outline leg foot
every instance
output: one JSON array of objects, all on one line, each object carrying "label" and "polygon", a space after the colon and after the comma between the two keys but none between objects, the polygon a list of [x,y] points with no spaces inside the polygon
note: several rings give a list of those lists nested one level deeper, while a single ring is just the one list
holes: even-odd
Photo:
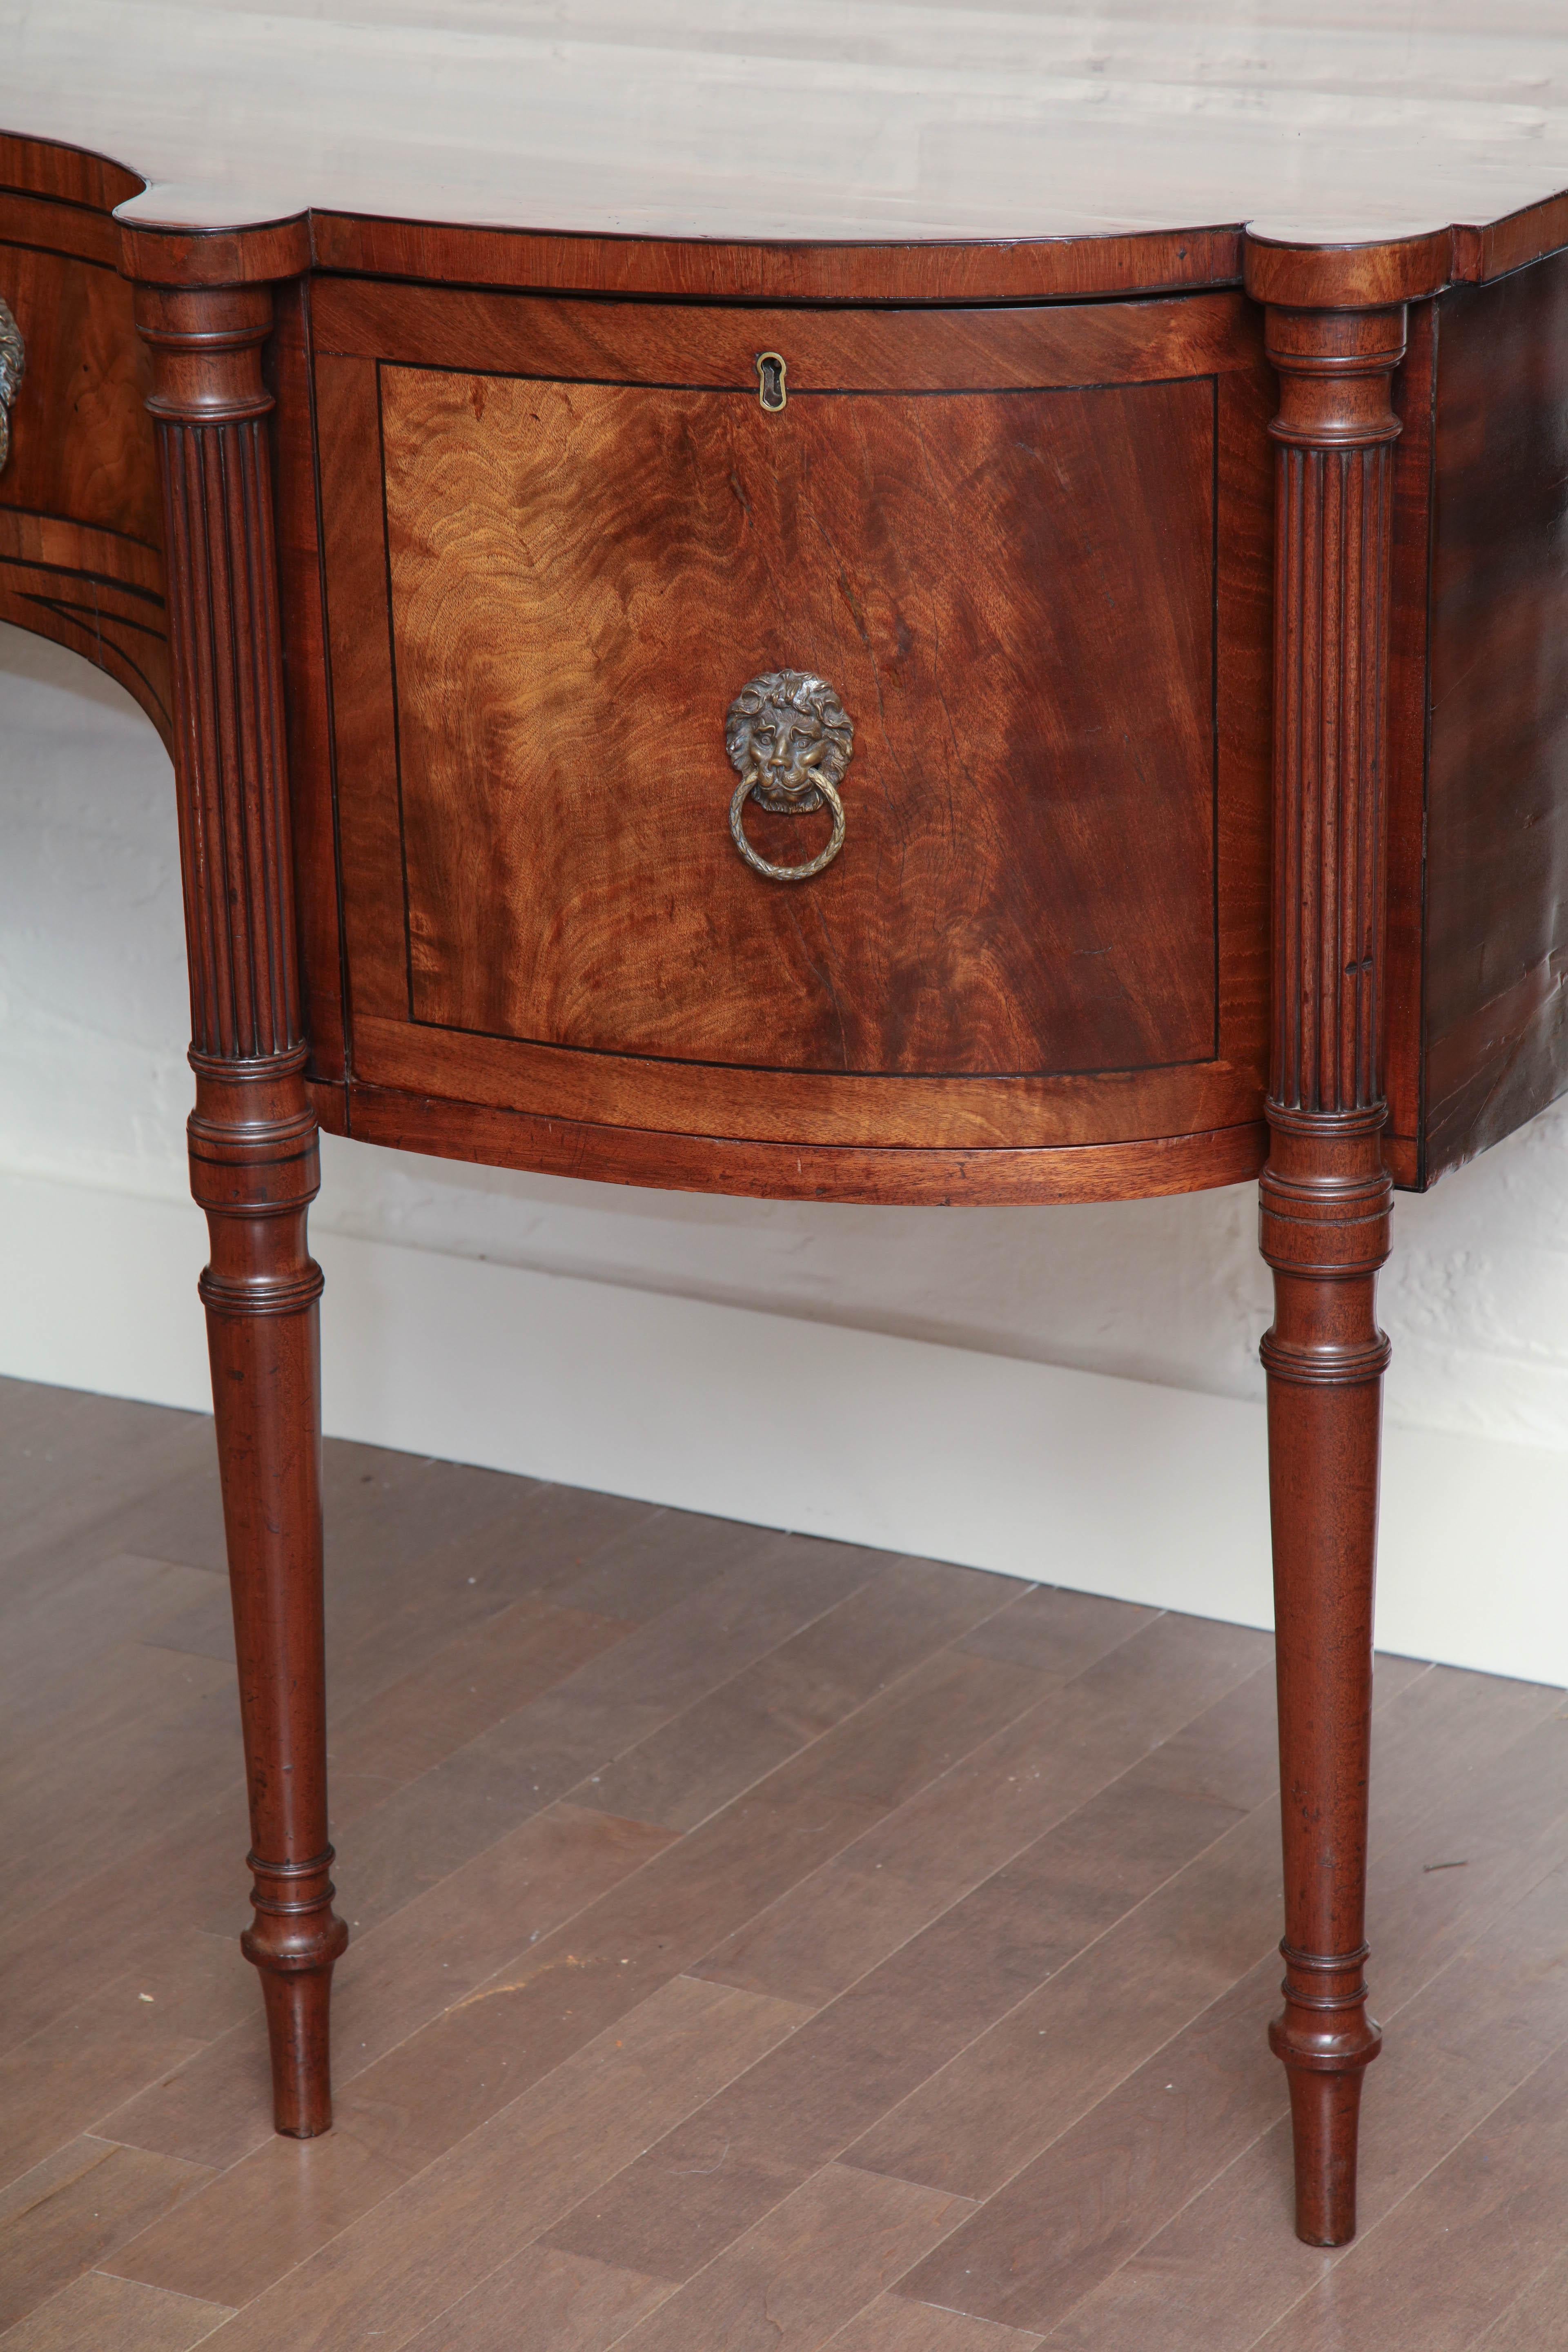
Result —
[{"label": "leg foot", "polygon": [[1358,2133],[1363,2075],[1381,2048],[1381,2029],[1365,2015],[1366,1987],[1362,1973],[1366,1949],[1341,1957],[1307,1956],[1282,1945],[1288,1973],[1284,1983],[1285,2009],[1269,2028],[1270,2047],[1286,2066],[1291,2107],[1297,2234],[1306,2244],[1341,2246],[1355,2236]]},{"label": "leg foot", "polygon": [[330,2063],[330,2000],[332,1968],[348,1942],[348,1927],[331,1909],[334,1891],[328,1875],[333,1857],[330,1847],[322,1856],[301,1865],[268,1866],[252,1855],[256,1922],[241,1937],[243,1952],[258,1969],[268,2023],[273,2087],[275,2127],[279,2134],[308,2139],[329,2131],[332,2121]]},{"label": "leg foot", "polygon": [[1362,2073],[1314,2073],[1290,2068],[1289,2072],[1295,2175],[1295,2225],[1298,2237],[1308,2245],[1335,2247],[1349,2243],[1356,2231],[1356,2169]]},{"label": "leg foot", "polygon": [[332,2117],[330,2064],[330,1998],[332,1961],[321,1966],[286,1972],[263,1968],[261,1981],[269,2039],[276,2131],[300,2139],[318,2137],[331,2129]]}]

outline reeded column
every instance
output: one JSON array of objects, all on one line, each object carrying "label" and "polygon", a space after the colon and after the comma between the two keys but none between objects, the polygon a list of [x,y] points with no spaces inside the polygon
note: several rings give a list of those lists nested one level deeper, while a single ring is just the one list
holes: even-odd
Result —
[{"label": "reeded column", "polygon": [[1392,521],[1393,373],[1404,353],[1405,309],[1268,311],[1268,351],[1279,376],[1274,803],[1274,967],[1268,1163],[1260,1183],[1261,1249],[1274,1274],[1275,1320],[1261,1347],[1268,1383],[1285,1877],[1284,2008],[1269,2037],[1289,2076],[1299,2234],[1310,2244],[1341,2244],[1353,2236],[1361,2081],[1382,2040],[1366,2010],[1364,1917],[1373,1595],[1383,1372],[1390,1351],[1374,1318],[1374,1276],[1388,1255],[1392,1185],[1383,1165],[1382,989],[1385,926],[1386,725]]},{"label": "reeded column", "polygon": [[322,1277],[307,1251],[307,1210],[318,1189],[317,1126],[306,1095],[293,899],[272,499],[261,352],[273,320],[268,284],[185,287],[137,286],[137,323],[151,350],[164,510],[174,698],[176,767],[197,1096],[189,1130],[193,1192],[208,1217],[211,1258],[198,1286],[206,1311],[250,1804],[254,1918],[241,1946],[260,1974],[268,2021],[277,2129],[309,2137],[331,2126],[328,2021],[331,1971],[348,1937],[333,1909],[326,1803],[318,1305]]}]

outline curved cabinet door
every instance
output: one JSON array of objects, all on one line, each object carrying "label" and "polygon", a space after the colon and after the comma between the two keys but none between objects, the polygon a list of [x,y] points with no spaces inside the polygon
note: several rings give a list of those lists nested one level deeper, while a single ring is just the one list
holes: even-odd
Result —
[{"label": "curved cabinet door", "polygon": [[[354,1069],[372,1081],[631,1128],[895,1146],[1063,1145],[1233,1128],[1257,1118],[1263,1041],[1271,394],[1250,313],[1238,297],[975,311],[764,310],[544,299],[323,280],[312,291]],[[824,680],[845,719],[823,730],[823,695],[760,711],[726,741],[726,715],[748,682],[792,672]],[[842,847],[798,882],[761,871],[814,865],[839,838],[811,763],[823,755],[839,783]]]},{"label": "curved cabinet door", "polygon": [[110,207],[141,189],[141,180],[101,159],[46,142],[0,134],[0,296],[19,331],[25,363],[7,406],[8,447],[0,469],[0,619],[59,642],[105,670],[134,696],[167,742],[172,726],[162,526],[152,421],[144,406],[149,364],[132,320],[132,289],[118,272],[119,236]]}]

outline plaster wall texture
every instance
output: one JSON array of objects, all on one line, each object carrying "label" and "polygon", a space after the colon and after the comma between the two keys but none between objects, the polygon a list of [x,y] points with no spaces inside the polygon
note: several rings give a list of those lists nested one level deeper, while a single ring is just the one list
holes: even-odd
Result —
[{"label": "plaster wall texture", "polygon": [[[327,1139],[314,1229],[1238,1398],[1262,1396],[1256,1346],[1269,1315],[1251,1185],[1160,1201],[1034,1209],[893,1210],[659,1193],[444,1163]],[[164,751],[118,687],[47,642],[0,629],[0,1171],[185,1202],[186,1009],[173,782]],[[1380,1289],[1381,1316],[1395,1344],[1386,1402],[1391,1422],[1568,1451],[1568,1103],[1421,1198],[1399,1196],[1394,1259]]]}]

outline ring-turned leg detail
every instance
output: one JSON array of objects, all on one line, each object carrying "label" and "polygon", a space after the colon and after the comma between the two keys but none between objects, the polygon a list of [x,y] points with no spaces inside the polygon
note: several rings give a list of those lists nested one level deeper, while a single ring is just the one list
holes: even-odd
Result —
[{"label": "ring-turned leg detail", "polygon": [[1381,1386],[1389,1345],[1375,1325],[1374,1276],[1387,1258],[1392,1186],[1384,1166],[1381,979],[1384,961],[1386,687],[1391,541],[1392,374],[1404,352],[1405,311],[1300,312],[1268,310],[1268,350],[1281,381],[1278,467],[1274,806],[1274,971],[1269,1162],[1260,1183],[1260,1244],[1274,1275],[1275,1320],[1261,1347],[1268,1383],[1285,1879],[1284,2006],[1269,2042],[1288,2070],[1293,2122],[1298,2233],[1310,2244],[1339,2245],[1353,2236],[1361,2080],[1382,2039],[1366,2009],[1364,1917],[1373,1586],[1378,1499]]}]

